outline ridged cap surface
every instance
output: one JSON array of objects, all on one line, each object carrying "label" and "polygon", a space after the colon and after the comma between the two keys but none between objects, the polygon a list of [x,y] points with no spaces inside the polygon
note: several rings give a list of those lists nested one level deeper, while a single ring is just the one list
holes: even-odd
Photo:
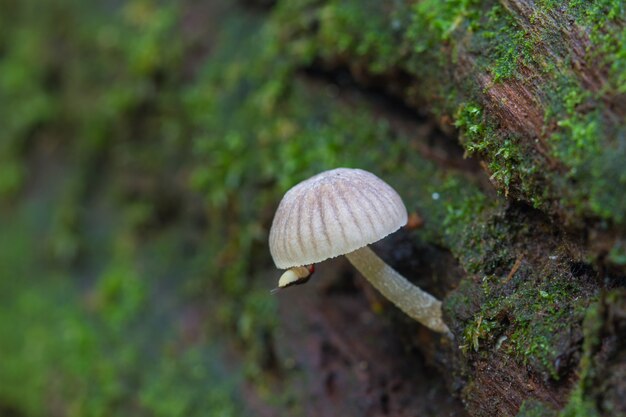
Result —
[{"label": "ridged cap surface", "polygon": [[270,251],[277,268],[282,269],[317,263],[327,259],[345,254],[377,241],[399,229],[407,223],[407,211],[400,197],[394,189],[372,173],[358,169],[339,168],[320,173],[296,185],[285,194],[275,214],[269,237]]}]

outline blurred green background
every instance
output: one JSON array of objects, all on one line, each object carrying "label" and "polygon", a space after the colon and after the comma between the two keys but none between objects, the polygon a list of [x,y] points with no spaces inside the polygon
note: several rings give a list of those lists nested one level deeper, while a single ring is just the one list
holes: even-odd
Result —
[{"label": "blurred green background", "polygon": [[[428,186],[402,192],[409,202],[432,191],[429,187],[454,186],[453,178],[435,179],[433,166],[408,156],[409,142],[392,134],[389,126],[359,104],[340,99],[332,86],[312,86],[294,75],[312,59],[312,45],[295,41],[285,50],[279,20],[290,18],[288,3],[279,4],[269,20],[261,8],[236,6],[232,1],[82,0],[0,0],[0,416],[223,416],[254,415],[240,399],[244,384],[268,404],[284,409],[292,400],[288,391],[278,396],[267,387],[265,370],[273,355],[268,342],[276,325],[276,300],[268,294],[277,276],[266,247],[268,225],[283,192],[297,182],[321,170],[342,165],[368,168],[400,187],[420,176],[429,177]],[[369,47],[385,50],[390,39],[373,39]]]},{"label": "blurred green background", "polygon": [[[343,166],[369,169],[398,189],[410,212],[417,211],[426,222],[418,231],[406,233],[394,256],[420,262],[408,246],[427,248],[421,255],[433,264],[432,251],[446,252],[440,267],[457,280],[464,270],[469,275],[443,305],[458,334],[466,365],[490,355],[531,367],[539,375],[558,379],[556,365],[563,346],[560,336],[581,323],[595,292],[573,284],[568,266],[528,267],[513,296],[496,277],[500,270],[511,271],[519,242],[533,241],[528,218],[508,203],[516,200],[550,214],[554,207],[579,221],[592,212],[621,225],[625,200],[604,179],[621,180],[623,148],[599,147],[597,140],[610,141],[613,136],[596,134],[607,105],[591,102],[565,61],[548,65],[547,85],[546,124],[555,129],[553,154],[570,172],[548,171],[530,143],[490,122],[480,103],[484,90],[470,77],[459,85],[447,78],[460,49],[471,44],[479,57],[477,71],[487,71],[497,80],[521,77],[518,48],[528,45],[501,2],[444,1],[314,0],[0,0],[0,417],[78,416],[310,416],[317,405],[328,403],[327,416],[340,410],[371,410],[376,388],[403,412],[417,403],[439,416],[444,399],[453,410],[461,410],[435,371],[426,369],[414,323],[372,301],[363,287],[344,289],[356,302],[326,320],[338,317],[336,332],[352,325],[352,315],[363,313],[375,318],[350,336],[353,343],[373,341],[371,356],[385,372],[371,374],[382,380],[401,367],[405,392],[359,379],[360,352],[334,370],[345,371],[334,403],[309,387],[326,384],[313,363],[299,363],[287,354],[305,346],[307,341],[288,341],[286,334],[301,336],[310,330],[293,298],[269,295],[278,277],[266,244],[274,210],[287,188],[322,170]],[[595,27],[607,5],[622,10],[620,1],[595,1],[590,13],[577,1],[567,2],[579,25]],[[419,264],[407,277],[430,284],[443,297],[446,275]],[[512,333],[507,344],[479,352],[478,346],[493,337],[491,325]],[[609,49],[624,59],[616,34],[608,32]],[[470,372],[462,394],[466,403],[476,385]],[[481,157],[488,175],[462,153]],[[620,239],[611,259],[623,266]],[[505,310],[516,319],[499,325],[497,316]],[[605,126],[622,139],[623,122]],[[402,99],[431,115],[424,117],[404,105]],[[537,2],[547,14],[557,2]],[[385,345],[377,335],[397,336]],[[559,36],[532,35],[559,43]],[[622,81],[619,64],[610,76]],[[571,407],[578,408],[575,389]]]}]

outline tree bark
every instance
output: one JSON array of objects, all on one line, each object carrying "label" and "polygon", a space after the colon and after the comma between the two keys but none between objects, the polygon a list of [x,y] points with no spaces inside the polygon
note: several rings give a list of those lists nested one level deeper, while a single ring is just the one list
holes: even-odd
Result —
[{"label": "tree bark", "polygon": [[[306,79],[338,85],[343,95],[358,89],[398,131],[416,134],[417,128],[408,120],[424,115],[441,129],[416,139],[416,151],[445,171],[461,171],[469,186],[478,183],[482,207],[464,212],[460,207],[473,197],[456,201],[458,227],[439,238],[418,231],[412,254],[397,261],[415,260],[421,267],[402,272],[417,279],[427,290],[444,295],[444,315],[459,344],[449,345],[434,335],[415,334],[411,325],[404,332],[409,344],[426,354],[445,376],[451,391],[461,397],[470,415],[554,415],[561,410],[625,416],[624,383],[623,325],[624,245],[625,172],[618,160],[625,160],[625,103],[623,58],[618,52],[626,24],[623,7],[617,2],[541,2],[529,0],[473,2],[397,2],[392,5],[313,2],[298,6],[279,4],[272,13],[286,52],[301,62]],[[426,255],[434,252],[457,261],[456,275],[448,281],[451,266]],[[427,205],[418,208],[431,229],[450,226],[432,219]],[[466,155],[473,158],[464,161],[458,151],[458,143]],[[387,256],[394,256],[389,244]]]}]

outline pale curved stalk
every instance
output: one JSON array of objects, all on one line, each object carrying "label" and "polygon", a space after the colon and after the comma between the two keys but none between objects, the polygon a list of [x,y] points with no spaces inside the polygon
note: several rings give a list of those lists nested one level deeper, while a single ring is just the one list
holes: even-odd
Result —
[{"label": "pale curved stalk", "polygon": [[345,255],[357,270],[377,289],[389,300],[409,316],[433,330],[451,336],[451,333],[442,318],[442,302],[413,284],[378,257],[367,245],[366,246]]}]

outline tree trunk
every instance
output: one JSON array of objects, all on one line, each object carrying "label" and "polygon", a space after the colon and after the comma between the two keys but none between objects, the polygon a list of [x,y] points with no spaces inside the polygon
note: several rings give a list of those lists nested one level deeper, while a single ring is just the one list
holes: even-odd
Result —
[{"label": "tree trunk", "polygon": [[[461,169],[468,184],[478,184],[480,192],[447,201],[452,214],[439,223],[429,211],[431,203],[417,203],[418,212],[425,220],[428,233],[418,233],[413,253],[397,262],[412,260],[421,267],[404,271],[428,289],[443,295],[445,316],[459,343],[450,345],[433,334],[416,333],[412,325],[403,332],[414,347],[425,353],[446,377],[450,390],[461,397],[470,415],[551,415],[564,408],[579,415],[626,415],[626,403],[621,395],[626,387],[623,336],[626,197],[624,167],[626,159],[626,75],[622,48],[626,24],[624,7],[619,1],[561,2],[515,0],[454,2],[422,1],[387,4],[372,2],[307,2],[303,5],[280,3],[271,14],[286,52],[301,60],[305,78],[338,85],[342,96],[359,89],[393,127],[415,139],[415,150],[445,171]],[[425,137],[412,122],[426,117],[435,121],[441,130]],[[450,277],[451,255],[457,262],[452,284],[440,277]],[[434,229],[445,231],[440,241],[429,232]],[[455,143],[460,144],[469,161],[462,160]],[[449,261],[438,262],[433,251]]]}]

